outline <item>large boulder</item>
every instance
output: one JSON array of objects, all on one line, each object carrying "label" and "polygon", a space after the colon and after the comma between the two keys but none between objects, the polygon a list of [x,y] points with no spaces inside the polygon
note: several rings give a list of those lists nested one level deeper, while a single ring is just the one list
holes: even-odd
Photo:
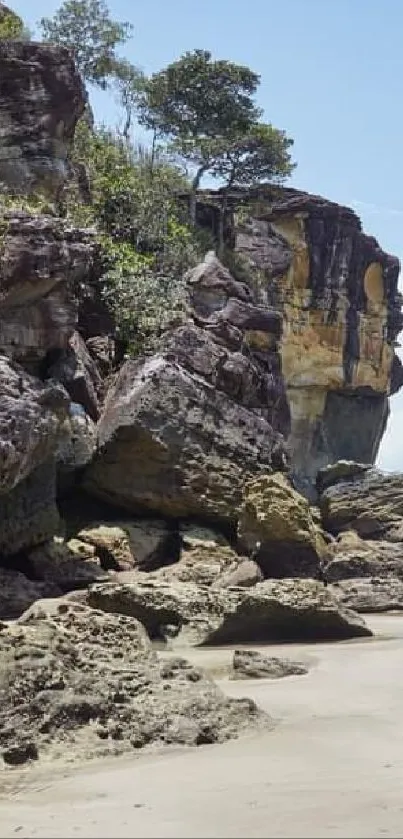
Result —
[{"label": "large boulder", "polygon": [[[336,475],[332,484],[328,478],[326,487],[320,497],[320,505],[324,527],[333,534],[346,530],[354,530],[363,538],[383,538],[389,531],[401,527],[403,516],[403,474],[385,474],[375,468],[357,471],[346,478]],[[399,541],[403,541],[402,533]]]},{"label": "large boulder", "polygon": [[0,620],[9,620],[17,618],[31,606],[36,601],[42,598],[49,597],[57,597],[63,593],[54,580],[46,582],[28,579],[25,574],[12,568],[6,568],[0,567]]},{"label": "large boulder", "polygon": [[147,360],[126,362],[107,396],[98,427],[99,453],[87,471],[85,485],[87,492],[130,510],[146,509],[175,518],[203,517],[216,522],[235,521],[245,480],[269,467],[286,468],[287,458],[280,431],[288,432],[288,410],[277,347],[282,319],[269,307],[255,305],[252,292],[245,284],[237,283],[215,257],[210,255],[189,277],[189,319],[164,337],[161,353]]},{"label": "large boulder", "polygon": [[355,531],[343,531],[339,537],[328,546],[326,558],[324,564],[324,575],[329,582],[335,582],[339,580],[360,577],[384,577],[391,576],[403,579],[403,544],[380,540],[365,540],[359,537]]},{"label": "large boulder", "polygon": [[24,548],[47,540],[56,533],[59,525],[59,517],[56,505],[56,472],[55,461],[69,402],[66,392],[59,385],[50,382],[45,385],[37,379],[29,375],[19,366],[2,356],[0,360],[0,552],[4,555],[14,554]]},{"label": "large boulder", "polygon": [[75,126],[86,105],[86,96],[83,82],[69,50],[65,47],[38,43],[27,40],[0,40],[0,120],[2,127],[0,147],[0,180],[10,192],[28,194],[40,191],[54,197],[69,176],[68,147],[74,135]]},{"label": "large boulder", "polygon": [[378,577],[352,578],[341,580],[331,586],[333,595],[337,598],[344,608],[352,609],[359,613],[378,613],[392,611],[403,611],[403,580],[393,575]]},{"label": "large boulder", "polygon": [[172,541],[171,534],[163,520],[117,520],[116,521],[90,522],[77,533],[77,537],[84,542],[90,544],[105,567],[123,571],[133,568],[148,570],[174,561],[179,558],[179,553],[172,555]]},{"label": "large boulder", "polygon": [[[48,367],[63,353],[72,355],[74,349],[71,345],[78,316],[78,287],[89,273],[92,262],[92,241],[89,234],[73,228],[63,220],[50,215],[34,214],[10,209],[2,214],[1,221],[0,276],[0,347],[12,358],[42,377],[49,374]],[[71,387],[68,375],[58,375],[58,369],[54,377]],[[70,389],[73,397],[81,395],[76,391]]]},{"label": "large boulder", "polygon": [[249,699],[231,699],[225,696],[214,683],[183,659],[161,661],[152,649],[141,623],[132,618],[95,611],[77,602],[60,599],[38,602],[13,625],[0,625],[0,707],[1,753],[6,766],[40,757],[69,760],[116,754],[155,745],[197,745],[224,741],[253,729],[273,727],[271,720]]},{"label": "large boulder", "polygon": [[[239,271],[258,291],[258,298],[283,313],[284,325],[281,341],[282,368],[291,412],[291,432],[289,440],[294,478],[299,489],[315,499],[315,475],[319,468],[342,458],[369,463],[375,462],[389,412],[388,397],[403,385],[402,365],[395,349],[402,322],[402,299],[398,285],[400,267],[398,258],[383,251],[375,238],[364,233],[359,219],[351,208],[341,206],[324,198],[293,189],[261,185],[254,188],[226,190],[227,217],[224,221],[228,245],[234,248],[234,259]],[[200,216],[214,205],[218,222],[222,196],[208,193],[203,207],[203,193],[200,197]]]},{"label": "large boulder", "polygon": [[286,476],[281,473],[261,475],[246,485],[238,525],[238,533],[240,544],[250,552],[254,552],[258,563],[267,577],[307,576],[312,577],[318,576],[325,547],[325,542],[319,528],[314,521],[308,502],[304,497],[294,490]]},{"label": "large boulder", "polygon": [[89,605],[107,612],[134,616],[144,624],[151,638],[168,641],[175,646],[258,642],[332,640],[371,635],[371,631],[357,614],[342,607],[328,589],[321,583],[311,580],[298,580],[264,581],[250,588],[216,588],[175,581],[167,581],[145,575],[128,582],[114,581],[92,585],[88,597]]}]

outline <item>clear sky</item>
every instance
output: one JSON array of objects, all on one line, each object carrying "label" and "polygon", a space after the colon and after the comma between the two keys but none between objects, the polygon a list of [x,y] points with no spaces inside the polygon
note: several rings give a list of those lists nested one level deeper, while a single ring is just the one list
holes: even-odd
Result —
[{"label": "clear sky", "polygon": [[[147,73],[158,70],[187,50],[198,48],[209,49],[215,56],[246,64],[261,75],[260,101],[266,120],[287,131],[295,140],[294,155],[298,165],[292,181],[293,185],[354,207],[361,217],[365,230],[378,238],[383,248],[403,259],[403,179],[401,174],[403,149],[403,0],[240,0],[133,0],[108,0],[114,18],[130,21],[134,26],[134,35],[124,54]],[[403,469],[403,394],[392,398],[392,412],[379,460],[384,469]],[[8,0],[31,28],[41,16],[51,15],[60,4],[57,0]],[[115,119],[114,104],[100,93],[95,100],[97,117],[106,121]]]}]

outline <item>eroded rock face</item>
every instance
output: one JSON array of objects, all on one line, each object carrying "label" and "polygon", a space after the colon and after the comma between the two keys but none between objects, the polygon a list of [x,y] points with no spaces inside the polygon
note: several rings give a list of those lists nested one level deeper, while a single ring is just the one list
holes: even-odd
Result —
[{"label": "eroded rock face", "polygon": [[289,417],[277,347],[281,329],[281,317],[269,307],[256,305],[251,289],[235,280],[211,253],[189,276],[189,320],[166,336],[160,353],[145,362],[134,360],[125,363],[107,396],[98,428],[100,452],[88,469],[85,481],[86,491],[133,511],[146,509],[173,517],[199,517],[219,521],[235,521],[243,486],[247,479],[265,469],[287,467],[287,456],[279,428],[287,434]]},{"label": "eroded rock face", "polygon": [[[91,241],[83,231],[72,228],[60,219],[51,216],[31,215],[25,212],[7,211],[2,216],[0,238],[0,346],[8,355],[36,373],[41,372],[40,365],[51,351],[54,355],[73,351],[70,347],[78,317],[77,285],[89,274],[92,257]],[[68,377],[64,375],[65,385]]]},{"label": "eroded rock face", "polygon": [[336,534],[345,530],[355,530],[362,538],[373,539],[386,538],[387,540],[403,542],[403,474],[385,474],[375,468],[363,470],[345,479],[336,477],[333,483],[329,483],[320,496],[320,506],[324,525],[327,530]]},{"label": "eroded rock face", "polygon": [[15,625],[0,627],[0,727],[1,756],[7,766],[36,758],[47,757],[73,760],[103,755],[118,754],[152,745],[198,745],[223,741],[253,729],[273,727],[272,721],[249,699],[234,700],[225,696],[213,682],[183,659],[176,658],[163,663],[152,649],[143,627],[133,618],[102,613],[75,602],[61,599],[37,602]]},{"label": "eroded rock face", "polygon": [[146,628],[151,638],[168,641],[172,645],[195,645],[284,641],[332,640],[370,635],[370,631],[358,614],[343,608],[324,585],[312,580],[267,580],[249,588],[216,588],[175,581],[168,581],[144,575],[142,579],[138,578],[128,583],[117,581],[92,586],[89,593],[89,605],[108,612],[136,617]]},{"label": "eroded rock face", "polygon": [[403,610],[403,582],[401,578],[392,575],[385,577],[376,577],[354,578],[339,581],[331,586],[332,592],[343,606],[361,613],[378,613]]},{"label": "eroded rock face", "polygon": [[69,175],[70,169],[67,160],[68,143],[72,140],[76,123],[84,110],[86,99],[83,83],[69,51],[63,47],[30,42],[6,41],[2,40],[0,45],[0,182],[12,193],[27,194],[38,190],[54,197]]},{"label": "eroded rock face", "polygon": [[280,472],[260,476],[249,482],[245,487],[238,525],[238,533],[240,544],[255,556],[266,577],[318,577],[320,570],[322,557],[325,551],[325,542],[320,530],[314,521],[306,498],[294,490],[286,476]]},{"label": "eroded rock face", "polygon": [[[281,342],[282,367],[291,413],[290,444],[294,474],[298,487],[314,498],[314,478],[319,468],[342,458],[369,463],[374,463],[388,416],[388,395],[402,387],[402,365],[395,354],[394,343],[402,326],[401,297],[398,291],[399,261],[382,250],[375,239],[364,234],[359,220],[353,211],[319,197],[289,189],[260,187],[253,190],[234,190],[227,196],[228,212],[225,224],[226,242],[232,250],[235,274],[253,286],[260,301],[282,312],[284,320]],[[198,222],[214,229],[220,197],[213,193],[201,193]]]},{"label": "eroded rock face", "polygon": [[286,658],[270,657],[253,650],[234,650],[233,662],[234,678],[239,679],[276,679],[296,675],[304,675],[308,673],[308,668],[303,664]]},{"label": "eroded rock face", "polygon": [[56,505],[56,475],[55,458],[69,402],[67,394],[61,386],[53,382],[45,384],[26,373],[24,369],[3,355],[0,359],[0,553],[7,555],[16,553],[24,547],[44,541],[54,535],[59,525],[59,517]]}]

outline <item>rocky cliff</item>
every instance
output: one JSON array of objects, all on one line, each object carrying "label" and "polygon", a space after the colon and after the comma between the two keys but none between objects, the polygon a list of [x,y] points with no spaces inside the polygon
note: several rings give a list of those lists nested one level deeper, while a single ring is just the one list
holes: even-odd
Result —
[{"label": "rocky cliff", "polygon": [[[316,196],[294,190],[260,187],[254,190],[238,190],[226,195],[226,209],[223,227],[227,261],[236,277],[245,280],[254,288],[258,300],[282,313],[283,326],[280,346],[281,362],[291,414],[291,432],[289,438],[294,476],[299,487],[311,497],[317,469],[342,457],[374,463],[388,416],[388,396],[400,388],[403,382],[401,363],[395,352],[396,340],[402,327],[401,296],[398,291],[399,260],[383,251],[374,238],[364,233],[358,218],[352,210]],[[220,221],[222,195],[218,193],[202,193],[198,210],[198,223],[218,233]]]},{"label": "rocky cliff", "polygon": [[[59,192],[69,175],[68,144],[86,101],[82,83],[67,51],[32,43],[0,43],[0,753],[6,765],[62,754],[110,754],[151,745],[216,743],[252,727],[271,727],[271,721],[249,700],[231,700],[183,659],[159,659],[149,639],[168,646],[351,638],[371,634],[362,617],[350,609],[369,602],[376,608],[403,603],[401,482],[386,481],[366,465],[345,463],[322,473],[318,485],[320,510],[299,494],[291,479],[311,497],[318,468],[342,456],[373,462],[387,417],[388,395],[402,385],[402,371],[393,351],[401,322],[397,261],[364,234],[353,211],[304,193],[264,189],[230,194],[224,215],[220,193],[200,195],[197,220],[221,236],[220,259],[212,252],[188,274],[183,318],[163,335],[155,355],[118,362],[114,349],[114,324],[99,295],[99,256],[92,232],[77,229],[55,214]],[[371,579],[354,595],[343,584],[354,575]],[[47,213],[34,201],[19,200],[45,193]],[[382,575],[381,596],[375,594],[374,575]]]}]

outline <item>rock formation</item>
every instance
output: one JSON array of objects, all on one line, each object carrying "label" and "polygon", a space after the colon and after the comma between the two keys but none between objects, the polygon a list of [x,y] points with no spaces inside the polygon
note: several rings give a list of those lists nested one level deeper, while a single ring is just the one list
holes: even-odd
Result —
[{"label": "rock formation", "polygon": [[66,181],[70,171],[67,157],[68,145],[73,136],[76,123],[84,110],[86,99],[83,83],[75,67],[72,57],[66,48],[38,43],[0,40],[0,119],[2,127],[0,138],[0,182],[9,192],[22,194],[41,193],[53,198]]},{"label": "rock formation", "polygon": [[134,512],[139,509],[178,518],[199,517],[218,522],[235,522],[244,484],[248,477],[271,468],[286,469],[287,458],[281,431],[287,434],[289,418],[277,346],[281,333],[281,316],[269,307],[257,305],[252,290],[244,283],[236,282],[214,255],[209,254],[204,262],[189,275],[189,316],[187,321],[164,338],[160,353],[145,361],[136,359],[125,363],[108,393],[98,426],[99,452],[86,472],[85,487],[89,493]]},{"label": "rock formation", "polygon": [[[226,198],[227,212],[224,228],[229,260],[235,277],[245,279],[256,290],[257,299],[282,313],[283,327],[280,341],[281,361],[291,414],[291,433],[289,438],[294,476],[298,487],[314,498],[313,484],[318,469],[341,458],[371,463],[375,460],[388,415],[388,397],[401,387],[403,378],[401,362],[395,353],[396,340],[402,326],[401,299],[398,289],[399,260],[382,250],[374,238],[363,233],[359,219],[352,210],[318,197],[294,190],[260,187],[253,190],[233,190]],[[213,230],[217,228],[221,197],[219,193],[201,193],[198,211],[199,223]]]},{"label": "rock formation", "polygon": [[238,736],[245,730],[273,727],[270,719],[250,699],[228,699],[210,679],[181,658],[162,662],[153,650],[142,625],[132,618],[98,612],[74,601],[39,601],[14,625],[0,627],[0,738],[5,765],[17,765],[44,755],[55,759],[119,754],[148,745],[197,745],[219,742]]},{"label": "rock formation", "polygon": [[328,545],[323,565],[324,578],[330,583],[334,594],[342,603],[361,612],[379,612],[403,608],[403,476],[395,474],[384,475],[381,471],[367,465],[344,461],[325,469],[318,475],[319,500],[324,526],[338,537]]},{"label": "rock formation", "polygon": [[[87,97],[68,51],[30,42],[0,41],[0,609],[0,740],[4,762],[11,766],[42,755],[60,755],[68,747],[81,754],[117,753],[155,743],[199,744],[217,742],[252,727],[271,726],[271,721],[248,700],[232,701],[183,659],[160,660],[149,639],[173,646],[285,640],[334,640],[371,635],[364,619],[350,608],[379,610],[403,605],[400,547],[403,543],[403,505],[400,478],[381,476],[372,466],[386,421],[389,395],[403,384],[402,370],[393,350],[402,322],[397,284],[399,264],[364,233],[354,212],[303,192],[263,189],[230,192],[223,217],[220,192],[199,196],[198,223],[225,231],[220,261],[212,252],[189,274],[182,320],[162,335],[157,353],[117,364],[113,319],[100,295],[98,247],[92,232],[79,230],[55,215],[61,190],[69,178],[68,146]],[[260,675],[302,673],[301,664],[272,662],[239,652],[236,669]]]}]

